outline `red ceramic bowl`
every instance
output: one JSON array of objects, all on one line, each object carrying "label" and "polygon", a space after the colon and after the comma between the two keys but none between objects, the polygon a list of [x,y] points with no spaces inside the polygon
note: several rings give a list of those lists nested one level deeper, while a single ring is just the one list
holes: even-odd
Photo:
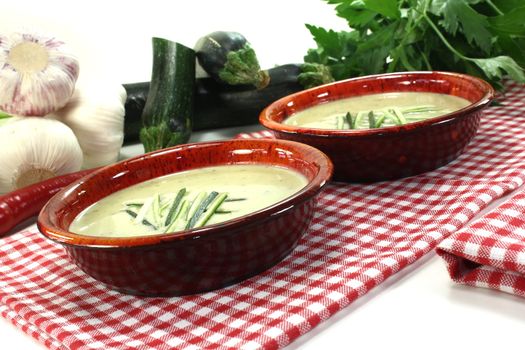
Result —
[{"label": "red ceramic bowl", "polygon": [[[71,261],[92,277],[121,292],[151,296],[179,295],[211,290],[232,284],[259,273],[283,259],[295,246],[308,227],[313,215],[318,193],[332,175],[332,165],[328,157],[316,149],[303,144],[289,141],[253,140],[233,140],[229,141],[183,145],[146,154],[98,170],[57,193],[43,208],[38,218],[38,229],[48,238],[63,245]],[[297,170],[308,178],[307,186],[288,198],[274,205],[245,216],[222,223],[182,232],[130,238],[110,238],[83,236],[68,231],[71,222],[82,210],[111,193],[146,180],[172,173],[208,166],[244,163],[277,165]]]},{"label": "red ceramic bowl", "polygon": [[[494,91],[490,85],[484,81],[468,75],[444,72],[406,72],[362,77],[337,82],[302,91],[280,99],[268,106],[260,115],[260,123],[274,132],[277,138],[302,142],[318,148],[329,156],[334,164],[334,180],[354,182],[366,182],[386,180],[409,176],[435,169],[450,162],[459,156],[477,131],[483,109],[488,106],[494,96]],[[322,103],[350,97],[384,92],[430,92],[448,94],[464,98],[471,102],[467,107],[449,114],[405,125],[363,130],[330,130],[306,128],[282,124],[282,121],[294,113]]]}]

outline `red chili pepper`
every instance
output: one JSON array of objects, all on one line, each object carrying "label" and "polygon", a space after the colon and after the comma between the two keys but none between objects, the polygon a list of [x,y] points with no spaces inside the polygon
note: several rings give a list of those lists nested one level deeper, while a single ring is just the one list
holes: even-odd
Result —
[{"label": "red chili pepper", "polygon": [[8,232],[17,225],[30,218],[36,216],[49,199],[61,189],[76,180],[92,172],[95,169],[90,169],[55,177],[5,194],[7,195],[0,196],[0,236],[10,233]]}]

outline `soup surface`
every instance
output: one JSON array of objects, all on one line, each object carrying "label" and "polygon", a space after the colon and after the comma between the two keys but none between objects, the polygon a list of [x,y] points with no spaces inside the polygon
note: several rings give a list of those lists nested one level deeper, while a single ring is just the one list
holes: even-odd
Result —
[{"label": "soup surface", "polygon": [[207,167],[168,175],[134,185],[105,197],[84,210],[74,220],[70,226],[70,231],[83,235],[113,237],[124,237],[165,233],[178,231],[226,221],[264,208],[283,200],[306,186],[307,180],[305,176],[293,170],[275,166],[245,164]]},{"label": "soup surface", "polygon": [[283,121],[284,124],[309,128],[326,129],[362,129],[383,127],[410,123],[446,114],[463,108],[470,104],[468,100],[451,95],[425,92],[396,92],[392,93],[386,93],[358,96],[320,104],[295,113]]}]

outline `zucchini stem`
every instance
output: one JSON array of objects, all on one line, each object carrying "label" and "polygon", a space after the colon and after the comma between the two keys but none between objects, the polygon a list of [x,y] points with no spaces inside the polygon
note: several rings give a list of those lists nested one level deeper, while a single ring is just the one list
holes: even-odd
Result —
[{"label": "zucchini stem", "polygon": [[262,89],[268,85],[270,80],[268,72],[261,70],[256,54],[248,43],[244,47],[236,51],[228,52],[226,61],[223,68],[219,72],[219,78],[228,84],[233,85],[253,85],[258,89]]},{"label": "zucchini stem", "polygon": [[301,72],[298,76],[298,83],[306,89],[317,86],[329,83],[335,81],[329,69],[326,65],[314,63],[305,63],[301,65]]}]

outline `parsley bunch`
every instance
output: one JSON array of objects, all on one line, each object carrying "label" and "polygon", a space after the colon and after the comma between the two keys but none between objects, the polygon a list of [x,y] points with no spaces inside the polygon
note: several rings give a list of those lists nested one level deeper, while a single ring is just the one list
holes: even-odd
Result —
[{"label": "parsley bunch", "polygon": [[324,0],[335,6],[336,14],[348,22],[350,30],[338,32],[307,24],[308,28],[317,44],[317,48],[308,50],[304,62],[328,65],[334,78],[339,80],[355,76],[401,71],[424,70],[439,70],[461,72],[480,77],[486,80],[499,90],[503,89],[502,78],[507,77],[519,82],[525,82],[525,2],[521,0]]}]

